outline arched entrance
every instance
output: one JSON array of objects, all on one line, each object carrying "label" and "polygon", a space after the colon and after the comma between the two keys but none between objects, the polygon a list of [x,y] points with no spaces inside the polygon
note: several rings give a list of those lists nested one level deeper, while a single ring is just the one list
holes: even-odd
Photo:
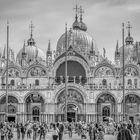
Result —
[{"label": "arched entrance", "polygon": [[35,93],[34,95],[33,93],[31,94],[27,97],[25,103],[26,101],[26,106],[27,120],[34,121],[41,121],[41,122],[45,120],[42,120],[42,116],[41,118],[43,111],[44,113],[44,101],[42,96],[38,94]]},{"label": "arched entrance", "polygon": [[[67,119],[69,122],[74,121],[83,121],[85,120],[84,105],[84,100],[81,94],[81,93],[74,89],[68,89],[67,100]],[[58,120],[64,121],[65,107],[65,91],[66,90],[62,91],[59,95],[57,99],[57,103],[56,112],[57,116],[56,121],[60,121]]]},{"label": "arched entrance", "polygon": [[[130,94],[126,96],[125,97],[125,106],[126,118],[127,120],[131,120],[133,123],[136,122],[137,118],[138,120],[140,109],[140,97],[134,94]],[[122,111],[123,109],[123,100],[122,102]]]},{"label": "arched entrance", "polygon": [[111,94],[106,93],[104,94],[103,94],[98,98],[97,103],[97,121],[105,121],[106,117],[110,117],[113,118],[114,122],[116,118],[115,115],[116,117],[116,102],[114,98]]},{"label": "arched entrance", "polygon": [[[8,108],[7,121],[12,122],[16,122],[17,116],[16,115],[18,111],[18,102],[17,98],[11,95],[9,95],[8,98]],[[5,114],[7,106],[6,103],[6,96],[5,96],[1,98],[0,101],[0,120],[3,121],[5,120]]]}]

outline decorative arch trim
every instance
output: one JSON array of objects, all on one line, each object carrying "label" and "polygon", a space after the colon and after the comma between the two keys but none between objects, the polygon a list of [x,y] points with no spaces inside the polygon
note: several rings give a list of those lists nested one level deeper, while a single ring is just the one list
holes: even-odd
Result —
[{"label": "decorative arch trim", "polygon": [[36,95],[40,95],[43,99],[44,103],[46,102],[44,94],[36,92],[27,92],[24,97],[24,103],[26,103],[26,99],[32,94]]},{"label": "decorative arch trim", "polygon": [[114,99],[116,104],[118,103],[118,100],[115,95],[107,91],[108,92],[103,92],[98,94],[95,100],[95,102],[96,104],[98,100],[102,95],[107,94],[111,95]]},{"label": "decorative arch trim", "polygon": [[[83,98],[84,103],[87,102],[87,97],[84,91],[85,90],[80,90],[83,88],[79,88],[82,86],[78,87],[76,85],[72,84],[68,84],[68,89],[73,89],[79,92]],[[61,93],[62,92],[65,90],[65,85],[58,87],[56,91],[55,90],[54,95],[53,102],[57,103],[57,100],[59,96]]]},{"label": "decorative arch trim", "polygon": [[[82,59],[76,56],[68,56],[67,59],[67,61],[75,61],[81,64],[85,70],[86,74],[86,76],[88,76],[90,71],[90,69],[87,63]],[[53,67],[54,67],[53,72],[53,76],[55,77],[56,76],[56,72],[60,65],[61,64],[65,62],[65,57],[61,58],[56,62],[58,63],[55,63]]]}]

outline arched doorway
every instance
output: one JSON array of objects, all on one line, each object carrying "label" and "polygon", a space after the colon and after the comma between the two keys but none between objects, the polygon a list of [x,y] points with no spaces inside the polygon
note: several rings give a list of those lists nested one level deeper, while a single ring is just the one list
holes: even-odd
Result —
[{"label": "arched doorway", "polygon": [[[71,122],[72,121],[83,121],[85,120],[84,105],[84,100],[81,94],[81,93],[74,89],[68,89],[67,100],[67,120]],[[56,113],[57,114],[56,117],[57,115],[56,121],[60,121],[58,120],[64,121],[65,107],[65,90],[63,90],[59,95],[57,98],[57,102]]]},{"label": "arched doorway", "polygon": [[34,121],[41,121],[41,122],[43,121],[41,116],[44,111],[44,100],[42,96],[38,94],[34,93],[36,94],[33,93],[31,94],[27,97],[25,103],[26,101],[26,106],[27,120]]},{"label": "arched doorway", "polygon": [[97,103],[97,121],[105,121],[106,116],[107,117],[109,117],[113,118],[114,122],[116,118],[115,115],[116,117],[116,102],[114,98],[111,94],[106,93],[104,94],[103,94],[98,98]]},{"label": "arched doorway", "polygon": [[[18,102],[17,98],[11,95],[9,95],[8,98],[8,108],[7,121],[12,122],[16,122],[16,120],[17,114],[16,116],[18,109]],[[2,121],[3,120],[4,122],[5,118],[5,112],[7,111],[6,98],[5,96],[1,98],[0,101],[0,120]]]},{"label": "arched doorway", "polygon": [[39,121],[40,112],[40,108],[38,106],[34,106],[32,109],[33,121]]},{"label": "arched doorway", "polygon": [[[137,118],[138,120],[140,109],[140,97],[134,94],[130,94],[126,96],[125,97],[125,108],[126,118],[127,120],[131,120],[133,124],[135,121],[136,123]],[[122,111],[123,109],[123,100],[122,102]]]}]

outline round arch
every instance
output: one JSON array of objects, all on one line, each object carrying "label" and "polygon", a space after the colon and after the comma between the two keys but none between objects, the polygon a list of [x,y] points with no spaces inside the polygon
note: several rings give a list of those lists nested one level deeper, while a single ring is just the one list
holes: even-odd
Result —
[{"label": "round arch", "polygon": [[[67,59],[67,61],[75,61],[82,65],[86,73],[86,76],[88,76],[90,71],[90,69],[87,63],[82,59],[76,56],[68,56]],[[56,72],[60,65],[65,62],[65,57],[61,58],[56,62],[58,63],[55,63],[53,67],[54,67],[53,72],[54,73],[52,73],[54,77],[56,76]]]},{"label": "round arch", "polygon": [[[135,92],[127,92],[125,96],[125,97],[132,94],[138,96],[140,99],[140,94],[139,94]],[[120,103],[124,102],[123,101],[123,95],[120,100]]]},{"label": "round arch", "polygon": [[[78,91],[81,95],[83,98],[84,103],[87,102],[87,97],[84,90],[83,90],[82,86],[77,85],[75,84],[76,85],[72,84],[68,84],[68,89],[72,89]],[[65,90],[65,85],[58,87],[57,90],[56,90],[54,95],[55,95],[53,99],[53,100],[56,104],[57,102],[58,97],[61,93],[62,92]]]},{"label": "round arch", "polygon": [[[31,65],[26,72],[25,76],[26,74],[26,77],[28,77],[30,72],[31,72],[32,69],[39,68],[40,72],[39,74],[38,72],[39,75],[34,75],[36,76],[40,76],[41,75],[42,76],[46,77],[44,76],[47,76],[47,70],[45,66],[41,65]],[[34,74],[34,73],[33,72],[33,74]]]},{"label": "round arch", "polygon": [[[12,96],[17,99],[18,103],[22,103],[22,100],[16,95],[18,94],[13,94],[9,93],[8,96]],[[0,101],[7,96],[6,95],[5,93],[0,96]]]},{"label": "round arch", "polygon": [[109,92],[100,92],[102,93],[98,94],[95,100],[95,103],[97,103],[98,99],[103,95],[108,94],[114,98],[115,99],[115,103],[118,103],[118,100],[115,95]]},{"label": "round arch", "polygon": [[45,101],[46,103],[45,96],[43,94],[36,92],[27,92],[25,96],[24,97],[24,103],[26,103],[27,98],[33,94],[34,95],[40,95],[42,98],[45,104]]}]

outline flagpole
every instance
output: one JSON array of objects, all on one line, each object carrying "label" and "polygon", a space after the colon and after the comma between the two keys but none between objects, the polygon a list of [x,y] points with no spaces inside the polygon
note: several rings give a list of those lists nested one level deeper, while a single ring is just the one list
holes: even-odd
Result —
[{"label": "flagpole", "polygon": [[122,38],[123,52],[123,121],[125,121],[125,66],[124,53],[124,23],[122,23]]},{"label": "flagpole", "polygon": [[6,108],[5,121],[8,121],[8,67],[9,53],[9,23],[7,20],[7,59],[6,63],[7,61],[6,66]]},{"label": "flagpole", "polygon": [[67,95],[68,91],[67,82],[67,25],[66,23],[65,32],[65,50],[66,48],[65,57],[65,116],[64,121],[67,122]]}]

